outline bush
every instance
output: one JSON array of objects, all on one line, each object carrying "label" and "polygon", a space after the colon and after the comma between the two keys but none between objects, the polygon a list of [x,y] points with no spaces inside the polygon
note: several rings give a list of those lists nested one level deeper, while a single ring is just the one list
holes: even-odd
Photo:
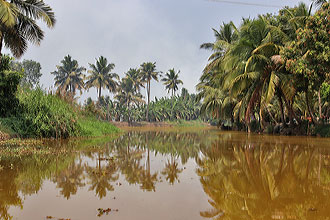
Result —
[{"label": "bush", "polygon": [[15,114],[18,106],[18,100],[16,96],[16,94],[21,77],[22,79],[22,74],[13,71],[9,71],[9,64],[11,60],[9,56],[3,56],[1,60],[0,71],[0,117],[7,117],[11,115]]},{"label": "bush", "polygon": [[315,133],[316,135],[320,135],[322,137],[330,137],[330,125],[328,124],[319,124],[321,125],[316,125],[315,128]]},{"label": "bush", "polygon": [[3,120],[5,124],[9,126],[22,137],[44,137],[65,138],[79,135],[80,129],[77,120],[77,115],[67,103],[54,95],[47,94],[39,88],[19,93],[19,107],[17,116],[9,118]]}]

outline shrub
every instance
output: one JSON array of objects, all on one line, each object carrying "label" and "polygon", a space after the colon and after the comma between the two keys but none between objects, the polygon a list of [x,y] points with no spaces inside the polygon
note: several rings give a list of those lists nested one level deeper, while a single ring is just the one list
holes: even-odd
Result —
[{"label": "shrub", "polygon": [[4,56],[1,58],[0,73],[0,117],[6,117],[15,114],[18,106],[18,98],[17,100],[16,94],[21,77],[22,79],[22,74],[17,72],[11,71],[9,71],[9,64],[11,60],[9,56]]},{"label": "shrub", "polygon": [[20,135],[24,137],[46,137],[65,138],[78,135],[80,130],[77,120],[77,115],[67,103],[54,95],[47,94],[39,88],[38,89],[25,91],[19,93],[19,100],[20,104],[17,117],[12,117],[5,120],[6,125],[10,124],[11,128]]},{"label": "shrub", "polygon": [[330,137],[330,125],[328,124],[319,124],[321,125],[316,125],[315,128],[315,133],[316,135],[320,135],[322,137]]}]

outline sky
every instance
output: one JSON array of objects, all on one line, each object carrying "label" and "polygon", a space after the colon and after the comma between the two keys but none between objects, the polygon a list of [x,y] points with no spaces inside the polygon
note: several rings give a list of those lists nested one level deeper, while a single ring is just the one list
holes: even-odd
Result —
[{"label": "sky", "polygon": [[[195,87],[207,62],[210,51],[198,49],[202,43],[215,41],[211,28],[219,29],[220,23],[232,21],[239,26],[242,17],[255,18],[258,14],[269,13],[276,13],[281,5],[295,6],[301,1],[295,0],[236,0],[232,1],[214,0],[96,0],[92,1],[82,0],[58,0],[54,1],[46,0],[44,2],[52,7],[57,19],[57,23],[53,29],[48,29],[44,24],[40,24],[45,32],[45,37],[40,46],[30,45],[26,53],[20,60],[31,59],[41,63],[43,75],[41,79],[41,85],[46,89],[53,88],[54,78],[50,73],[56,70],[56,67],[64,57],[69,54],[88,70],[89,63],[95,63],[96,58],[102,55],[106,57],[108,61],[115,64],[114,72],[121,77],[131,68],[137,68],[144,62],[156,62],[157,70],[164,73],[173,68],[180,71],[180,78],[189,92],[196,92]],[[167,95],[164,85],[160,82],[152,81],[151,95],[159,97]],[[95,100],[97,96],[96,89],[92,88],[88,92],[84,92],[78,100],[82,101],[91,96]],[[310,4],[310,0],[303,0],[306,4]],[[105,95],[109,94],[106,91],[102,92]]]}]

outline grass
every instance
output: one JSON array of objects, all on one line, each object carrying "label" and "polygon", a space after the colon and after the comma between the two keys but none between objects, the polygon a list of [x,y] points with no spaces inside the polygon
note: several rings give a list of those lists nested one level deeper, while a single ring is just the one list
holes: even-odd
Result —
[{"label": "grass", "polygon": [[81,116],[78,120],[78,124],[80,128],[80,136],[87,137],[98,137],[107,135],[120,132],[120,129],[115,126],[109,122],[103,121],[101,121],[95,118],[91,117],[85,117]]}]

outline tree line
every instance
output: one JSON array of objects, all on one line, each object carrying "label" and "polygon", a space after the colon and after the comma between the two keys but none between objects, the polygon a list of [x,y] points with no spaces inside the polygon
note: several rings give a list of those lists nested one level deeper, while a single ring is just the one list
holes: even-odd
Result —
[{"label": "tree line", "polygon": [[[222,121],[227,120],[236,128],[247,129],[247,131],[272,129],[277,124],[282,131],[292,132],[292,128],[302,128],[309,120],[312,125],[319,124],[326,121],[330,114],[329,102],[330,72],[329,60],[330,54],[330,10],[328,1],[316,1],[308,8],[303,2],[294,7],[285,7],[276,14],[265,14],[253,19],[243,18],[240,26],[236,26],[233,22],[223,23],[218,30],[214,29],[215,42],[201,44],[201,48],[210,50],[212,52],[197,86],[198,97],[202,102],[201,112]],[[317,11],[312,13],[313,6]]]},{"label": "tree line", "polygon": [[[116,111],[123,114],[119,116],[112,114],[111,119],[123,120],[125,118],[129,123],[133,119],[136,121],[144,120],[149,121],[151,116],[155,122],[154,114],[150,115],[151,97],[151,82],[154,80],[158,82],[160,78],[168,92],[172,94],[172,97],[167,99],[175,99],[176,92],[178,89],[179,85],[184,83],[179,78],[180,71],[176,71],[174,68],[170,69],[162,78],[162,72],[156,70],[156,62],[145,62],[141,64],[139,68],[131,68],[126,72],[124,77],[120,79],[119,75],[113,72],[115,64],[110,62],[103,56],[97,57],[95,64],[89,64],[89,70],[79,65],[77,60],[73,59],[70,55],[67,55],[56,68],[58,69],[52,73],[55,78],[55,84],[58,93],[75,95],[79,90],[81,92],[93,88],[97,89],[98,99],[96,107],[102,107],[107,110],[106,114],[109,114],[109,107],[115,108],[115,103],[121,106],[118,108],[124,108],[125,114],[121,111]],[[118,102],[114,103],[108,96],[103,98],[101,91],[105,89],[114,95],[114,99]],[[141,93],[141,88],[146,88],[147,100],[144,102],[144,97]],[[131,115],[132,113],[139,111],[140,116],[135,116]],[[92,104],[90,98],[85,104]],[[143,111],[146,117],[140,115]],[[109,115],[107,118],[110,119]]]}]

